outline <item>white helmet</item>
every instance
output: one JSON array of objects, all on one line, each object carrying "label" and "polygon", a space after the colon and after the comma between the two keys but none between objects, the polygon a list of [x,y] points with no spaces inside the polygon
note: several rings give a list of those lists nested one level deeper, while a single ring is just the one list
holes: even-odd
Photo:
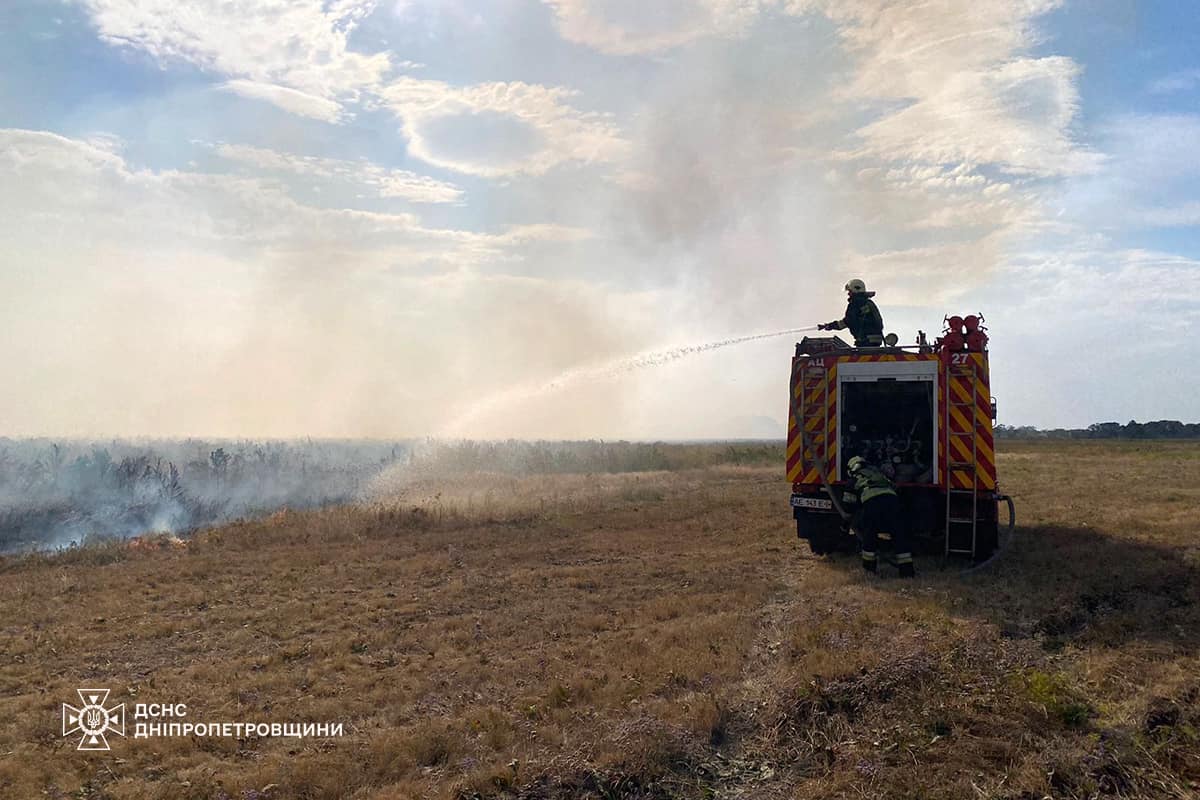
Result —
[{"label": "white helmet", "polygon": [[849,281],[845,284],[845,290],[851,294],[865,293],[867,289],[865,282],[856,278]]}]

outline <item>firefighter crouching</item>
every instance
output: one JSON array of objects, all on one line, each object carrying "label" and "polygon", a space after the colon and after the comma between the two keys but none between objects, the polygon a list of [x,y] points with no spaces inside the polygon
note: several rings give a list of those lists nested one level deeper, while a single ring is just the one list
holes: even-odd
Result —
[{"label": "firefighter crouching", "polygon": [[851,279],[845,286],[848,296],[848,303],[844,318],[816,326],[821,330],[836,330],[849,329],[855,340],[855,347],[881,347],[884,343],[882,316],[872,299],[874,292],[868,292],[865,283],[859,279]]},{"label": "firefighter crouching", "polygon": [[847,466],[858,500],[860,509],[855,522],[855,528],[860,534],[862,566],[869,573],[877,573],[877,542],[881,534],[889,536],[892,542],[894,557],[901,577],[914,577],[914,570],[909,530],[901,516],[898,497],[891,481],[879,470],[869,464],[860,455],[850,458]]}]

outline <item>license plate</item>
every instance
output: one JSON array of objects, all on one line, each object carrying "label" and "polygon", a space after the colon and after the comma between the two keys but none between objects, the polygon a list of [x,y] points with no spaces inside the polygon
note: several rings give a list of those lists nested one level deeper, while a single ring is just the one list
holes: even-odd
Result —
[{"label": "license plate", "polygon": [[792,507],[803,508],[809,508],[821,510],[832,510],[832,501],[827,499],[794,496],[790,499]]}]

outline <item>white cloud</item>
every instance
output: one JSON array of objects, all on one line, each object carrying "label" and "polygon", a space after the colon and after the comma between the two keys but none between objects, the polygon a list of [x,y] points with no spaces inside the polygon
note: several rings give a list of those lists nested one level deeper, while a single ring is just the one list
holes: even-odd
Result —
[{"label": "white cloud", "polygon": [[870,288],[879,290],[883,303],[921,308],[947,308],[973,292],[993,274],[993,269],[1003,258],[1011,238],[1004,229],[959,241],[945,241],[930,245],[868,253],[845,252],[841,260],[848,275],[869,276]]},{"label": "white cloud", "polygon": [[342,106],[335,101],[282,86],[242,79],[229,80],[221,85],[222,89],[250,98],[268,102],[290,113],[327,122],[339,122],[343,116]]},{"label": "white cloud", "polygon": [[1145,209],[1138,214],[1138,218],[1143,224],[1154,227],[1175,227],[1200,226],[1200,202],[1193,201],[1177,206]]},{"label": "white cloud", "polygon": [[[14,190],[0,194],[0,207],[10,219],[35,217],[58,225],[87,227],[89,236],[119,242],[128,237],[165,246],[224,247],[246,251],[355,253],[361,264],[398,267],[417,266],[433,261],[457,267],[514,257],[513,246],[578,240],[584,232],[557,225],[519,225],[497,234],[425,227],[413,214],[385,213],[342,208],[318,208],[297,203],[279,182],[256,177],[176,171],[154,171],[132,168],[119,155],[85,142],[42,131],[0,129],[0,173]],[[269,150],[233,150],[234,155],[291,168],[306,167],[305,162]],[[316,161],[315,169],[340,168],[342,163]],[[386,171],[379,185],[386,187]]]},{"label": "white cloud", "polygon": [[[958,73],[993,69],[1017,55],[1028,51],[1039,40],[1034,25],[1036,18],[1061,4],[1061,0],[937,0],[921,3],[889,2],[885,0],[824,0],[812,4],[835,22],[844,45],[859,59],[853,79],[846,90],[847,95],[868,98],[919,98],[933,94],[946,79]],[[803,13],[812,9],[802,4],[797,10]]]},{"label": "white cloud", "polygon": [[[1029,292],[1027,302],[1033,308],[1047,308],[1070,294],[1077,299],[1072,302],[1058,305],[1059,313],[1081,321],[1096,315],[1117,320],[1132,313],[1148,322],[1155,317],[1165,330],[1175,330],[1182,324],[1194,325],[1200,318],[1200,261],[1165,252],[1143,249],[1092,249],[1068,247],[1049,253],[1031,253],[1012,261],[1014,284]],[[1182,313],[1174,320],[1167,311],[1173,306]],[[1059,317],[1047,314],[1043,319],[1057,324]],[[1187,298],[1184,304],[1175,302],[1180,298]]]},{"label": "white cloud", "polygon": [[433,165],[472,175],[495,177],[521,173],[540,175],[565,162],[600,163],[618,161],[628,149],[614,124],[603,114],[578,111],[567,103],[572,93],[563,89],[516,82],[500,82],[457,87],[438,81],[401,78],[380,91],[385,102],[402,121],[411,154]]},{"label": "white cloud", "polygon": [[[874,0],[776,0],[664,4],[655,14],[638,15],[643,4],[581,0],[549,0],[564,36],[608,53],[659,52],[707,35],[746,35],[754,19],[775,14],[825,16],[833,24],[850,63],[829,66],[833,75],[814,74],[810,93],[798,93],[785,84],[770,91],[775,102],[756,103],[756,86],[717,86],[707,95],[699,84],[703,76],[736,74],[755,58],[751,41],[730,51],[728,64],[678,57],[680,70],[693,70],[679,82],[688,102],[705,108],[698,121],[666,100],[679,121],[663,120],[670,132],[642,164],[623,165],[621,185],[644,194],[662,188],[676,206],[694,204],[695,186],[716,182],[717,199],[724,204],[736,185],[758,182],[792,164],[833,162],[834,188],[862,220],[886,230],[940,232],[955,239],[1036,224],[1046,183],[1098,170],[1104,159],[1075,141],[1078,65],[1068,58],[1030,56],[1039,41],[1037,17],[1059,5],[1059,0],[935,0],[921,4]],[[689,173],[706,172],[679,192],[682,180],[663,180],[663,164],[692,157],[686,144],[706,133],[719,157],[686,168]],[[820,116],[800,118],[795,112],[797,102]],[[646,109],[650,119],[662,119],[666,110]],[[797,52],[820,43],[800,41]],[[820,78],[833,77],[827,89],[821,89]],[[736,164],[726,170],[709,161]],[[727,130],[753,143],[749,148]],[[647,146],[638,138],[635,155]],[[657,24],[637,26],[649,18]]]},{"label": "white cloud", "polygon": [[1074,179],[1059,188],[1054,198],[1060,215],[1083,229],[1116,231],[1145,227],[1174,227],[1199,223],[1195,200],[1197,182],[1200,178],[1200,114],[1123,114],[1096,124],[1094,136],[1106,155],[1102,168],[1093,174]]},{"label": "white cloud", "polygon": [[904,229],[948,232],[1015,225],[1028,221],[1036,210],[1027,191],[1020,183],[987,177],[967,162],[951,165],[911,163],[861,167],[845,181],[846,190],[868,225],[884,223]]},{"label": "white cloud", "polygon": [[49,174],[81,170],[125,172],[123,160],[115,151],[110,137],[102,143],[92,141],[84,142],[70,139],[49,132],[17,129],[0,129],[0,163],[17,175],[21,175],[30,170],[44,169]]},{"label": "white cloud", "polygon": [[862,219],[865,229],[853,238],[844,260],[866,274],[876,274],[892,296],[915,305],[942,303],[968,295],[1004,267],[1011,252],[1028,239],[1064,225],[1048,218],[1049,198],[1065,183],[1098,173],[1106,158],[1076,141],[1078,64],[1062,56],[1031,57],[1040,40],[1035,21],[1060,3],[1056,0],[935,0],[925,3],[893,3],[880,0],[824,0],[790,10],[805,13],[817,8],[836,25],[841,42],[853,60],[853,70],[829,100],[848,118],[867,118],[835,149],[835,187]]},{"label": "white cloud", "polygon": [[[229,87],[307,115],[327,120],[331,116],[329,103],[356,99],[362,90],[379,84],[392,67],[387,53],[363,54],[348,49],[348,37],[360,21],[375,8],[375,0],[264,0],[199,0],[182,5],[174,0],[82,0],[102,38],[112,44],[140,49],[165,65],[175,60],[194,64],[208,71],[254,82],[257,86],[245,82]],[[301,95],[290,95],[279,88],[296,90]]]},{"label": "white cloud", "polygon": [[858,153],[887,160],[907,159],[930,164],[962,163],[992,164],[1011,173],[1047,176],[1082,173],[1095,169],[1100,161],[1095,154],[1080,151],[1072,140],[1069,127],[1077,109],[1078,99],[1074,84],[1079,68],[1069,59],[1056,56],[1036,59],[1017,58],[980,72],[949,71],[938,87],[903,109],[887,115],[859,129],[865,145]]},{"label": "white cloud", "polygon": [[1100,359],[1116,358],[1129,343],[1170,352],[1200,321],[1200,261],[1167,252],[1135,248],[1094,247],[1098,242],[1075,238],[1058,242],[1054,248],[1018,253],[1007,260],[998,299],[1010,314],[1021,319],[1026,333],[1035,337],[1048,333],[1077,332],[1087,339],[1109,342],[1105,348],[1090,349]]},{"label": "white cloud", "polygon": [[1150,83],[1148,88],[1151,93],[1160,94],[1166,94],[1189,91],[1200,86],[1200,69],[1190,69],[1176,72],[1157,79]]},{"label": "white cloud", "polygon": [[454,203],[462,200],[464,192],[455,185],[405,170],[386,168],[365,160],[354,161],[299,155],[246,145],[221,143],[214,150],[223,158],[270,172],[282,172],[356,184],[368,188],[379,197],[404,199],[418,203]]},{"label": "white cloud", "polygon": [[853,77],[838,93],[845,102],[875,105],[879,115],[858,130],[864,145],[855,153],[883,160],[914,161],[929,164],[989,164],[1016,174],[1051,176],[1083,173],[1096,167],[1099,159],[1074,143],[1071,127],[1079,104],[1075,83],[1080,69],[1071,59],[1059,56],[1035,58],[1028,55],[1039,40],[1034,24],[1038,16],[1059,5],[1058,0],[1032,0],[1015,4],[1006,0],[937,0],[925,3],[890,3],[879,0],[830,0],[820,6],[838,28],[840,39],[856,61]]},{"label": "white cloud", "polygon": [[[178,59],[230,78],[220,88],[248,97],[263,100],[297,115],[337,123],[347,116],[346,103],[382,101],[402,119],[412,154],[431,164],[469,174],[495,178],[520,173],[540,175],[561,164],[612,162],[620,157],[626,146],[613,122],[602,114],[579,111],[568,103],[573,93],[565,89],[520,82],[494,82],[463,86],[407,77],[389,78],[395,69],[419,67],[411,61],[394,61],[387,52],[364,54],[348,49],[349,34],[375,7],[374,0],[271,0],[267,2],[207,0],[185,8],[170,0],[83,0],[101,37],[111,43],[138,48],[165,65]],[[392,182],[394,192],[428,191],[430,186],[413,187],[403,182]]]},{"label": "white cloud", "polygon": [[704,37],[719,35],[737,35],[743,32],[767,3],[762,0],[658,0],[648,3],[637,0],[543,0],[554,10],[559,32],[565,39],[609,54],[626,55],[660,52],[684,45]]},{"label": "white cloud", "polygon": [[514,226],[496,237],[497,241],[509,245],[522,245],[540,242],[554,242],[565,243],[580,242],[593,238],[593,232],[582,228],[551,224],[539,223]]},{"label": "white cloud", "polygon": [[1112,168],[1130,178],[1145,182],[1149,189],[1160,188],[1166,182],[1181,178],[1200,176],[1200,114],[1177,113],[1173,114],[1129,114],[1120,116],[1100,128],[1100,136],[1104,139],[1106,149],[1112,153]]},{"label": "white cloud", "polygon": [[1065,239],[1045,249],[1011,257],[994,282],[982,290],[992,337],[992,390],[1000,398],[1001,422],[1044,426],[1080,426],[1101,420],[1195,419],[1200,410],[1193,380],[1180,374],[1181,360],[1200,318],[1200,262],[1177,255],[1141,249],[1112,248],[1093,238]]}]

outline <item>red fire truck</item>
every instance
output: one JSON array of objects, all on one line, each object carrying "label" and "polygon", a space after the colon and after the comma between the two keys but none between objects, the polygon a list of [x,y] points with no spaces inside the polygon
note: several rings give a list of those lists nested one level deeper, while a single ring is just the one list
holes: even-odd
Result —
[{"label": "red fire truck", "polygon": [[858,454],[882,469],[896,484],[905,521],[917,542],[933,540],[943,556],[966,556],[977,562],[988,559],[998,546],[998,502],[1012,502],[998,489],[993,438],[996,405],[990,393],[986,329],[979,315],[947,317],[945,334],[930,345],[922,332],[916,345],[903,347],[853,348],[837,337],[807,337],[798,344],[792,361],[787,449],[787,476],[792,485],[791,505],[799,534],[817,555],[855,547],[850,524],[852,507],[842,499],[849,488],[845,463]]}]

